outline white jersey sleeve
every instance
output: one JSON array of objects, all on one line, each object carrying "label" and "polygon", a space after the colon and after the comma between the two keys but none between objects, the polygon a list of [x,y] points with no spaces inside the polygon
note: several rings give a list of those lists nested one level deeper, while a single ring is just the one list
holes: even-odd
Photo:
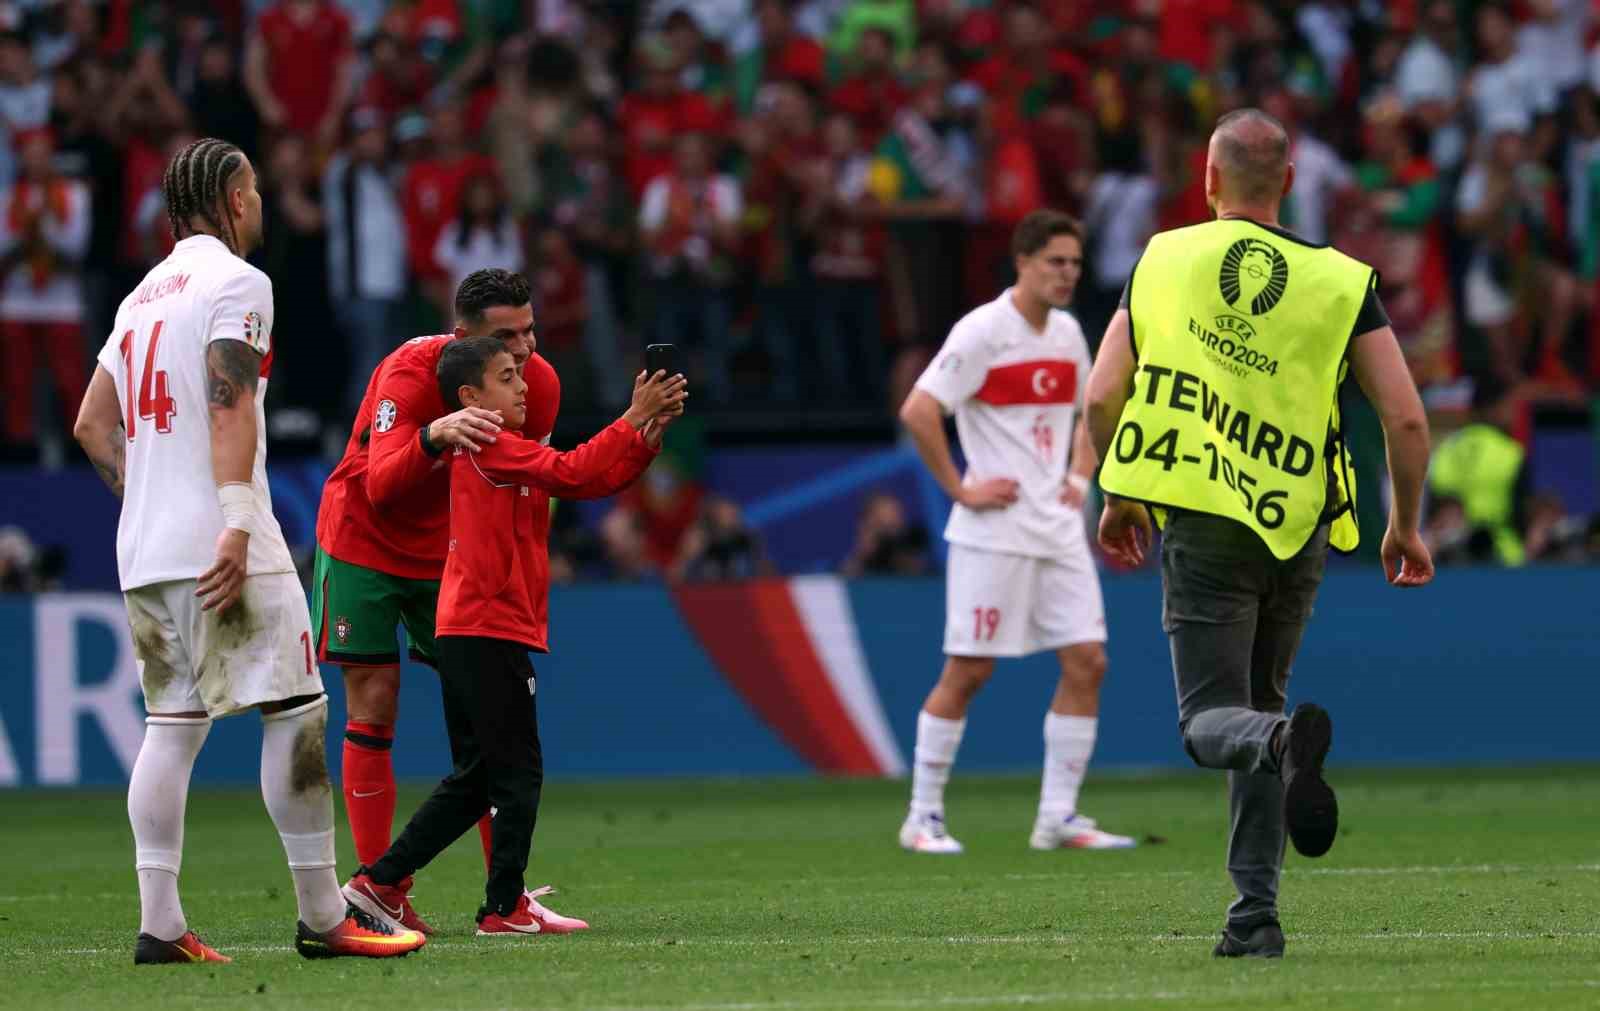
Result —
[{"label": "white jersey sleeve", "polygon": [[938,353],[917,380],[915,387],[926,392],[938,401],[946,414],[954,413],[959,406],[977,393],[986,379],[993,357],[992,345],[987,339],[982,314],[974,311],[958,321]]},{"label": "white jersey sleeve", "polygon": [[243,342],[265,357],[271,353],[271,338],[273,322],[273,293],[270,279],[261,271],[252,268],[237,271],[222,281],[214,295],[206,337],[206,344],[219,340],[237,340]]}]

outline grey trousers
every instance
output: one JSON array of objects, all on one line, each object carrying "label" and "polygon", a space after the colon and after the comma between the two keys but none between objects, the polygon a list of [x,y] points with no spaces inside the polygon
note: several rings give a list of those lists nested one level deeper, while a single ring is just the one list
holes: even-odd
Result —
[{"label": "grey trousers", "polygon": [[1239,895],[1228,911],[1228,926],[1241,931],[1277,919],[1276,898],[1285,849],[1283,790],[1270,742],[1283,717],[1290,669],[1322,578],[1328,546],[1328,527],[1322,526],[1295,557],[1279,562],[1251,529],[1230,519],[1179,511],[1169,518],[1162,541],[1163,625],[1169,636],[1178,698],[1179,724],[1186,752],[1200,767],[1229,770],[1230,828],[1226,866]]}]

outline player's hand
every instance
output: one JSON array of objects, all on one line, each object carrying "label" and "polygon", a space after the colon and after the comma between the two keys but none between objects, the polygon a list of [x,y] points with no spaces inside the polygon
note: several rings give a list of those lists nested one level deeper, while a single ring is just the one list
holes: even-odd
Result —
[{"label": "player's hand", "polygon": [[226,527],[218,538],[214,565],[199,576],[195,597],[203,598],[202,610],[225,611],[240,598],[246,575],[249,537],[248,532]]},{"label": "player's hand", "polygon": [[1386,532],[1381,546],[1381,556],[1387,581],[1394,586],[1402,588],[1420,587],[1430,582],[1434,575],[1434,566],[1429,551],[1418,532],[1401,533],[1391,525]]},{"label": "player's hand", "polygon": [[660,416],[681,414],[687,397],[687,381],[681,373],[670,376],[663,370],[659,370],[652,375],[642,372],[635,379],[632,402],[623,418],[636,429],[641,429],[652,419]]},{"label": "player's hand", "polygon": [[436,447],[457,447],[479,453],[479,446],[495,442],[498,433],[503,426],[503,416],[498,412],[475,407],[467,407],[431,423],[428,427],[428,441]]},{"label": "player's hand", "polygon": [[1089,484],[1089,480],[1081,474],[1069,473],[1063,483],[1062,490],[1059,501],[1063,504],[1073,509],[1081,509],[1086,501]]},{"label": "player's hand", "polygon": [[670,425],[682,412],[664,414],[650,420],[641,432],[643,438],[647,445],[654,449],[659,449],[663,443],[665,432]]},{"label": "player's hand", "polygon": [[1150,515],[1143,504],[1127,500],[1108,498],[1100,519],[1098,538],[1103,549],[1117,562],[1135,569],[1144,563],[1146,550],[1153,540],[1154,530]]},{"label": "player's hand", "polygon": [[991,478],[968,485],[964,483],[957,498],[960,504],[975,511],[983,511],[1006,508],[1017,501],[1019,485],[1017,481],[1007,478]]}]

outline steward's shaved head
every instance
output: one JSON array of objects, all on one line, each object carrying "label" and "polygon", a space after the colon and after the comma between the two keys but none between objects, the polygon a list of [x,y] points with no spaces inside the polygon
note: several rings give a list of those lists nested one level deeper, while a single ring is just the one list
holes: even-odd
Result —
[{"label": "steward's shaved head", "polygon": [[1220,175],[1222,194],[1225,200],[1250,204],[1276,204],[1283,193],[1289,165],[1289,143],[1287,131],[1276,118],[1256,108],[1244,108],[1226,114],[1219,120],[1211,138],[1210,159]]}]

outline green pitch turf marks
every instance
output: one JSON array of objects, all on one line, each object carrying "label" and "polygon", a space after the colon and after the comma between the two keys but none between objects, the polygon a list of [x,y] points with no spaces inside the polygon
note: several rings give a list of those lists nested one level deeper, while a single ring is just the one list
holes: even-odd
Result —
[{"label": "green pitch turf marks", "polygon": [[[130,960],[138,910],[123,796],[114,792],[0,793],[0,968],[0,1007],[45,1008],[500,1008],[698,1008],[704,1011],[1014,1007],[1431,1009],[1600,1008],[1600,769],[1335,773],[1346,827],[1332,854],[1319,862],[1290,857],[1281,899],[1289,956],[1280,963],[1220,962],[1209,957],[1230,895],[1222,864],[1225,800],[1221,777],[1199,774],[1140,779],[1091,776],[1083,806],[1111,830],[1168,839],[1128,853],[1029,852],[1037,777],[957,777],[950,788],[950,825],[969,850],[959,858],[902,854],[893,841],[906,797],[903,783],[778,780],[549,785],[529,882],[560,887],[548,903],[596,924],[588,934],[506,940],[471,936],[483,869],[475,832],[417,878],[415,902],[442,934],[407,960],[306,963],[290,950],[295,910],[281,849],[254,790],[196,791],[189,806],[183,888],[190,925],[237,961],[233,966],[134,968]],[[400,800],[402,819],[424,794],[412,788]]]}]

